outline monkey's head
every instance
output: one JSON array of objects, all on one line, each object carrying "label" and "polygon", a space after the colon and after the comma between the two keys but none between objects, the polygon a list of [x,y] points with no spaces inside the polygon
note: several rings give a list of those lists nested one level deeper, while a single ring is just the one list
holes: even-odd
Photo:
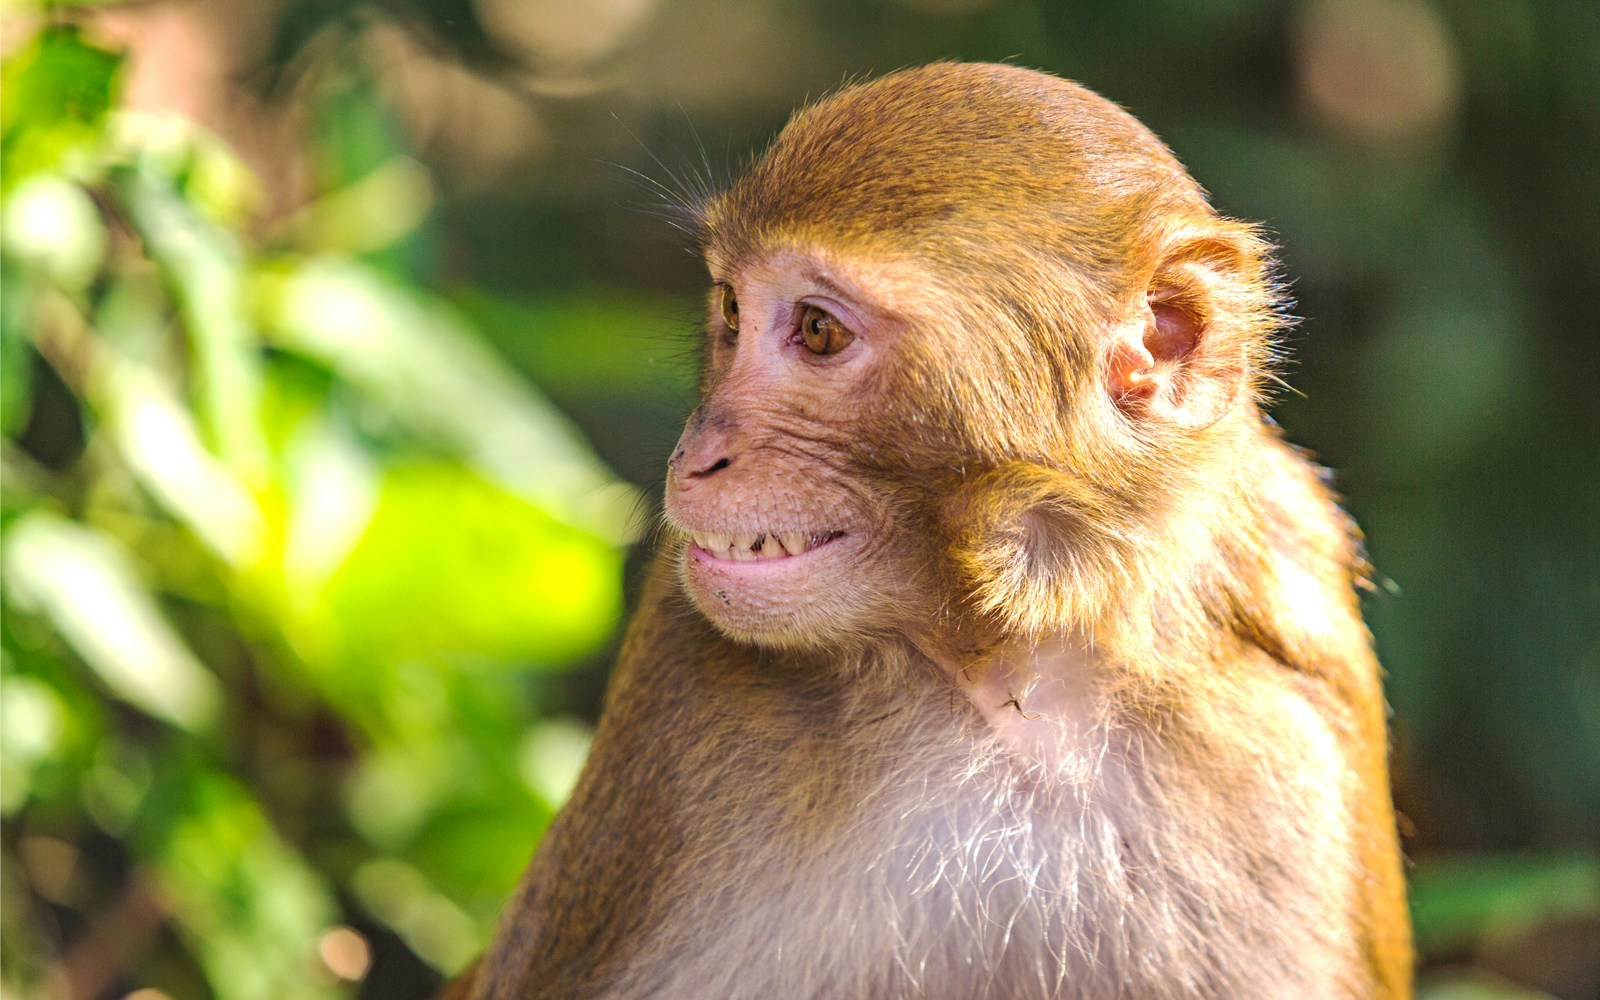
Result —
[{"label": "monkey's head", "polygon": [[730,636],[770,644],[811,646],[893,631],[924,634],[977,614],[999,628],[1031,631],[1089,622],[1112,596],[1119,560],[1138,559],[1138,533],[1179,500],[1197,470],[1260,419],[1254,402],[1277,316],[1267,248],[1247,225],[1220,217],[1165,146],[1124,111],[1077,85],[1040,73],[1002,65],[937,64],[850,87],[798,113],[742,179],[699,211],[711,283],[702,397],[670,462],[665,514],[683,541],[683,582],[698,607]]}]

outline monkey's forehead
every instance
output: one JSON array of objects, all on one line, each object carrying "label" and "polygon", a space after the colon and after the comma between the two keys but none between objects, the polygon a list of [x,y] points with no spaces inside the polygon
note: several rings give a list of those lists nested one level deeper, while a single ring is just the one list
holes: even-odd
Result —
[{"label": "monkey's forehead", "polygon": [[865,313],[882,322],[896,323],[921,319],[920,313],[937,309],[937,304],[958,293],[948,286],[948,275],[930,267],[926,258],[915,254],[901,255],[849,246],[834,239],[812,239],[800,234],[789,234],[765,244],[757,251],[738,257],[725,257],[715,248],[709,248],[704,256],[712,278],[736,284],[753,278],[771,280],[787,277],[834,296],[851,306],[857,313]]},{"label": "monkey's forehead", "polygon": [[729,253],[784,233],[798,232],[864,241],[892,241],[910,231],[946,230],[955,238],[977,238],[986,228],[1016,235],[1033,227],[1042,235],[1092,230],[1110,239],[1117,227],[1131,228],[1152,211],[1186,203],[1192,210],[1207,211],[1203,194],[1162,142],[1118,106],[1073,83],[1039,72],[1004,65],[941,63],[854,85],[800,111],[744,177],[706,206],[702,219],[707,246],[720,243]]}]

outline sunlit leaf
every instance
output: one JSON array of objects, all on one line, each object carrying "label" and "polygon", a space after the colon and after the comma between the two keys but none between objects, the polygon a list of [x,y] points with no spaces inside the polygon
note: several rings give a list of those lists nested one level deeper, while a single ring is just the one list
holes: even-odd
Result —
[{"label": "sunlit leaf", "polygon": [[414,658],[460,656],[559,663],[592,649],[609,635],[620,613],[620,551],[606,541],[560,522],[535,505],[463,468],[442,464],[417,464],[392,469],[383,480],[369,524],[342,567],[333,574],[323,594],[324,623],[348,655],[385,662]]},{"label": "sunlit leaf", "polygon": [[10,815],[30,797],[32,777],[36,767],[56,753],[63,729],[67,708],[52,689],[36,680],[21,676],[7,675],[0,678],[0,812]]},{"label": "sunlit leaf", "polygon": [[608,288],[544,294],[519,300],[480,290],[465,289],[452,296],[477,327],[566,412],[583,425],[595,448],[635,484],[655,486],[693,400],[697,365],[697,331],[705,305],[697,298],[681,299]]},{"label": "sunlit leaf", "polygon": [[243,250],[238,236],[198,216],[175,193],[137,173],[122,172],[119,187],[140,236],[171,287],[194,352],[198,415],[209,442],[228,465],[255,481],[264,475],[266,448],[259,424],[260,372],[259,342],[249,325],[246,311]]},{"label": "sunlit leaf", "polygon": [[168,510],[185,522],[208,547],[234,565],[244,565],[255,559],[261,549],[263,530],[260,511],[253,497],[236,476],[204,447],[188,411],[183,408],[153,373],[133,363],[113,363],[103,379],[103,416],[123,455],[142,481]]},{"label": "sunlit leaf", "polygon": [[594,735],[590,728],[572,719],[552,719],[539,722],[527,732],[519,748],[519,761],[522,775],[528,786],[553,808],[562,806],[575,787]]},{"label": "sunlit leaf", "polygon": [[308,421],[288,445],[285,461],[288,470],[289,516],[283,554],[283,571],[290,594],[318,601],[322,584],[343,563],[366,529],[377,499],[380,475],[374,459],[347,434],[329,421]]},{"label": "sunlit leaf", "polygon": [[362,759],[348,783],[346,799],[352,823],[367,839],[380,848],[393,852],[402,851],[420,829],[429,812],[448,791],[454,775],[454,769],[464,763],[456,746],[431,742],[400,744],[371,751]]},{"label": "sunlit leaf", "polygon": [[359,255],[381,249],[412,232],[426,218],[434,199],[432,179],[424,167],[409,157],[394,156],[355,182],[335,190],[307,206],[290,225],[297,244],[313,252]]},{"label": "sunlit leaf", "polygon": [[464,329],[458,316],[441,304],[422,299],[365,268],[330,258],[263,279],[262,297],[270,329],[282,345],[322,361],[416,427],[444,440],[491,476],[559,518],[618,542],[632,537],[633,491],[604,469],[568,421]]},{"label": "sunlit leaf", "polygon": [[57,175],[41,174],[26,180],[13,189],[0,212],[0,230],[5,251],[40,272],[59,287],[75,292],[85,288],[98,272],[106,252],[107,234],[97,209],[83,188]]},{"label": "sunlit leaf", "polygon": [[6,61],[0,73],[0,190],[7,191],[36,172],[73,167],[73,158],[82,158],[100,138],[107,113],[113,101],[120,56],[88,44],[76,28],[68,25],[47,27]]},{"label": "sunlit leaf", "polygon": [[6,532],[3,553],[7,593],[22,605],[47,618],[115,694],[147,712],[187,729],[203,729],[213,722],[222,700],[220,687],[169,626],[141,581],[128,554],[108,537],[44,511],[35,511],[15,521]]},{"label": "sunlit leaf", "polygon": [[353,877],[352,884],[363,905],[371,914],[391,927],[421,956],[439,969],[452,972],[464,966],[483,945],[483,936],[473,919],[457,905],[436,890],[423,875],[413,867],[398,859],[379,859],[365,863]]},{"label": "sunlit leaf", "polygon": [[109,155],[115,162],[132,166],[147,182],[160,189],[176,192],[201,221],[232,229],[247,223],[265,197],[261,180],[215,135],[180,115],[122,109],[112,114],[107,123]]}]

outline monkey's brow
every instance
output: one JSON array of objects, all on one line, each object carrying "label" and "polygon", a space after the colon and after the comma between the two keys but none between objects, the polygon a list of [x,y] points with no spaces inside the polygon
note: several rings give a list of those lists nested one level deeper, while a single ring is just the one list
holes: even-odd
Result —
[{"label": "monkey's brow", "polygon": [[884,315],[889,312],[880,300],[845,285],[828,276],[819,269],[813,267],[805,269],[804,276],[825,291],[869,313]]},{"label": "monkey's brow", "polygon": [[823,273],[814,269],[808,269],[807,276],[810,280],[832,293],[841,297],[856,300],[860,298],[857,294],[847,289]]}]

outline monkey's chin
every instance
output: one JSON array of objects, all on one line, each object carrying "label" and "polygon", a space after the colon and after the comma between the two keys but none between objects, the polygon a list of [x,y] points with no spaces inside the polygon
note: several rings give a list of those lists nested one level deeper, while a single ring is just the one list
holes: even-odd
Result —
[{"label": "monkey's chin", "polygon": [[855,535],[839,532],[801,553],[780,558],[738,559],[716,554],[692,541],[685,548],[681,574],[687,594],[713,624],[734,639],[784,646],[816,645],[821,637],[849,627],[851,602],[843,595],[849,588],[840,584],[852,575]]}]

